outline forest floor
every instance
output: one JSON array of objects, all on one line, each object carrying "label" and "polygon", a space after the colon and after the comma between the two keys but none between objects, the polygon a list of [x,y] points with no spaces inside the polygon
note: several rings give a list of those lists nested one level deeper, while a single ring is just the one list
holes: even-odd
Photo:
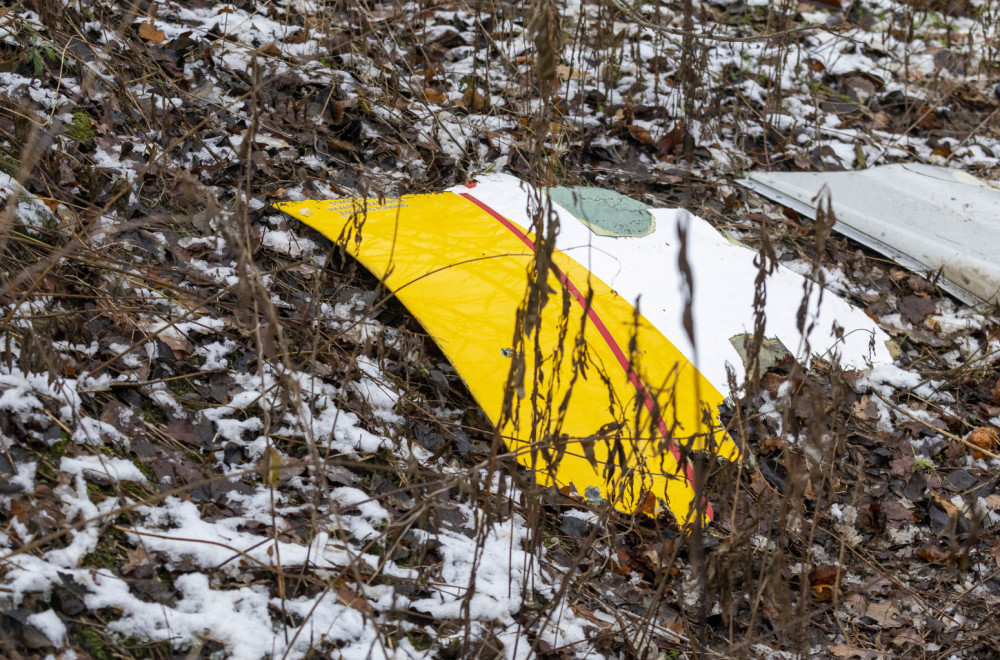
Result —
[{"label": "forest floor", "polygon": [[[809,172],[912,161],[957,167],[995,184],[1000,177],[1000,9],[998,0],[695,1],[687,33],[682,3],[454,1],[384,4],[314,0],[20,1],[0,9],[0,305],[0,654],[8,658],[362,658],[993,657],[1000,653],[1000,494],[997,431],[1000,426],[1000,316],[953,300],[932,283],[836,235],[818,249],[808,222],[741,188],[735,181],[752,168]],[[439,351],[401,304],[376,304],[380,283],[325,239],[271,208],[278,201],[439,191],[487,171],[612,188],[655,206],[684,207],[795,268],[819,261],[829,289],[867,311],[898,344],[896,362],[868,373],[775,366],[734,400],[729,432],[749,450],[742,464],[710,466],[706,484],[719,514],[700,536],[679,536],[672,520],[620,514],[538,487],[512,460],[492,469],[493,429]]]}]

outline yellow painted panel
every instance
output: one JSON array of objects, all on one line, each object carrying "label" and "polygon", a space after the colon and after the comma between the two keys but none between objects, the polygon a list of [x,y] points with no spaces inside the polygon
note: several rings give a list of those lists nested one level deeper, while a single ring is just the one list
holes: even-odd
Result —
[{"label": "yellow painted panel", "polygon": [[413,195],[391,200],[341,200],[286,203],[276,206],[336,241],[386,283],[441,347],[521,464],[533,471],[540,483],[570,486],[592,498],[595,489],[622,510],[650,509],[653,499],[666,502],[680,523],[688,518],[694,498],[690,471],[678,448],[704,449],[708,437],[721,457],[734,458],[737,452],[731,440],[718,428],[717,409],[724,398],[664,336],[604,283],[568,255],[557,251],[548,283],[553,293],[541,314],[537,335],[525,338],[525,374],[509,420],[501,420],[518,310],[524,306],[534,238],[521,226],[477,201],[472,190],[466,194]]}]

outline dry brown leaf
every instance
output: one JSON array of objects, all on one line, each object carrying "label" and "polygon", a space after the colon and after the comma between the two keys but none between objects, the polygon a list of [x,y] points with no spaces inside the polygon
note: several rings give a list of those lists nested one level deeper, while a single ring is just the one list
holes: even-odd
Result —
[{"label": "dry brown leaf", "polygon": [[894,499],[885,499],[881,504],[881,513],[885,520],[886,525],[891,528],[897,529],[907,524],[915,521],[915,513],[900,502]]},{"label": "dry brown leaf", "polygon": [[448,98],[445,93],[438,91],[431,87],[426,87],[423,91],[423,96],[427,102],[436,105],[442,105],[447,102]]},{"label": "dry brown leaf", "polygon": [[863,420],[873,420],[878,418],[879,414],[877,405],[868,395],[864,395],[859,402],[857,401],[852,404],[852,415]]},{"label": "dry brown leaf", "polygon": [[9,506],[9,517],[23,524],[27,517],[27,511],[25,507],[26,498],[13,498]]},{"label": "dry brown leaf", "polygon": [[487,101],[483,94],[477,89],[473,87],[469,87],[464,93],[461,100],[461,105],[465,108],[477,112],[484,110],[487,104]]},{"label": "dry brown leaf", "polygon": [[651,544],[642,548],[642,555],[652,568],[659,570],[666,570],[670,568],[668,562],[675,557],[676,553],[674,546],[674,541],[671,539]]},{"label": "dry brown leaf", "polygon": [[654,143],[648,130],[636,124],[628,124],[626,127],[633,138],[634,139],[644,145],[650,146]]},{"label": "dry brown leaf", "polygon": [[851,645],[845,644],[841,644],[830,647],[829,652],[836,657],[848,660],[859,658],[862,660],[875,660],[883,656],[880,652],[870,649],[866,649]]},{"label": "dry brown leaf", "polygon": [[375,612],[370,603],[363,597],[357,594],[353,587],[346,582],[342,582],[339,586],[337,592],[339,597],[344,604],[355,609],[364,614],[371,615]]},{"label": "dry brown leaf", "polygon": [[763,386],[773,398],[777,398],[778,394],[778,391],[783,383],[787,381],[787,378],[779,374],[771,372],[766,372],[762,377],[762,382]]},{"label": "dry brown leaf", "polygon": [[924,104],[919,103],[914,106],[913,110],[917,117],[917,126],[929,131],[940,129],[938,119],[931,107]]},{"label": "dry brown leaf", "polygon": [[629,575],[632,571],[632,557],[628,551],[621,549],[616,549],[616,558],[611,561],[612,572],[623,575]]},{"label": "dry brown leaf", "polygon": [[813,58],[808,58],[803,62],[813,71],[819,73],[823,73],[826,68],[824,64],[820,60]]},{"label": "dry brown leaf", "polygon": [[782,620],[784,609],[772,592],[762,596],[763,610],[766,617],[774,624],[776,624]]},{"label": "dry brown leaf", "polygon": [[396,9],[392,8],[393,9],[380,9],[368,10],[368,12],[376,21],[388,21],[397,18],[399,15]]},{"label": "dry brown leaf", "polygon": [[686,125],[684,121],[678,121],[676,125],[669,131],[661,137],[657,144],[657,151],[659,156],[666,156],[672,154],[679,154],[683,148],[685,140],[688,136],[686,129]]},{"label": "dry brown leaf", "polygon": [[904,455],[896,459],[890,460],[890,471],[893,476],[902,478],[912,473],[915,461],[913,455]]},{"label": "dry brown leaf", "polygon": [[327,144],[332,150],[340,152],[352,152],[356,151],[356,147],[349,142],[335,138],[327,138]]},{"label": "dry brown leaf", "polygon": [[299,45],[307,42],[310,38],[310,30],[308,28],[300,30],[292,34],[287,38],[285,40],[286,43]]},{"label": "dry brown leaf", "polygon": [[933,563],[940,563],[957,559],[958,555],[945,553],[934,547],[925,545],[919,550],[918,555],[926,561]]},{"label": "dry brown leaf", "polygon": [[556,67],[556,72],[559,79],[564,81],[567,80],[583,78],[585,74],[578,69],[574,69],[569,66],[564,64],[561,64]]},{"label": "dry brown leaf", "polygon": [[640,510],[650,516],[655,516],[657,503],[657,497],[651,492],[647,492],[641,505]]},{"label": "dry brown leaf", "polygon": [[897,309],[901,315],[912,323],[918,325],[922,324],[925,319],[936,311],[936,301],[917,295],[908,295],[897,301]]},{"label": "dry brown leaf", "polygon": [[[979,427],[970,432],[965,439],[973,445],[987,452],[996,453],[1000,439],[996,430],[989,427]],[[972,449],[970,453],[974,459],[981,459],[986,458],[985,453]]]},{"label": "dry brown leaf", "polygon": [[671,620],[662,621],[661,624],[668,629],[680,635],[684,635],[684,624],[682,620],[678,619],[669,619]]},{"label": "dry brown leaf", "polygon": [[958,507],[947,500],[941,497],[937,493],[932,493],[931,496],[935,504],[942,508],[947,515],[954,520],[959,518],[962,514]]},{"label": "dry brown leaf", "polygon": [[122,567],[122,573],[126,575],[132,574],[139,579],[147,579],[152,577],[153,569],[153,564],[150,556],[146,550],[142,547],[126,550],[127,561]]},{"label": "dry brown leaf", "polygon": [[815,602],[825,602],[832,599],[833,591],[833,585],[827,584],[818,584],[811,587]]},{"label": "dry brown leaf", "polygon": [[258,49],[256,53],[263,55],[273,57],[281,56],[281,52],[277,45],[275,41],[271,41]]},{"label": "dry brown leaf", "polygon": [[892,603],[881,601],[883,602],[870,602],[866,611],[865,616],[874,620],[883,628],[896,628],[905,625],[900,612]]},{"label": "dry brown leaf", "polygon": [[165,40],[165,33],[161,30],[156,29],[155,25],[150,21],[140,23],[138,30],[140,37],[152,43],[159,44]]},{"label": "dry brown leaf", "polygon": [[181,332],[173,328],[169,328],[159,333],[158,338],[172,350],[177,359],[190,354],[194,351],[194,344]]},{"label": "dry brown leaf", "polygon": [[344,120],[345,110],[355,108],[359,103],[358,97],[353,97],[353,98],[342,100],[335,100],[330,103],[330,109],[334,124],[341,124]]},{"label": "dry brown leaf", "polygon": [[810,584],[814,586],[819,585],[832,585],[836,580],[839,568],[835,565],[819,565],[810,572],[809,576]]},{"label": "dry brown leaf", "polygon": [[171,422],[164,427],[163,432],[173,439],[182,444],[190,446],[202,446],[206,443],[193,423],[185,419],[179,419]]},{"label": "dry brown leaf", "polygon": [[894,636],[891,643],[896,646],[903,646],[910,644],[920,647],[924,647],[925,641],[918,631],[913,628],[906,628]]},{"label": "dry brown leaf", "polygon": [[153,323],[144,321],[138,324],[140,329],[147,333],[147,337],[151,338],[154,336],[173,351],[175,358],[180,358],[191,354],[194,350],[194,346],[190,339],[175,326],[171,325],[163,327]]},{"label": "dry brown leaf", "polygon": [[443,76],[445,72],[442,64],[438,62],[428,62],[426,65],[422,75],[425,83],[429,84],[437,78]]},{"label": "dry brown leaf", "polygon": [[586,619],[595,626],[603,630],[607,630],[612,626],[612,622],[597,617],[595,612],[590,610],[579,604],[575,604],[571,606],[576,614]]},{"label": "dry brown leaf", "polygon": [[855,592],[846,594],[840,601],[842,609],[849,614],[858,617],[863,615],[867,608],[867,599],[864,595]]},{"label": "dry brown leaf", "polygon": [[761,443],[761,452],[769,454],[784,450],[786,447],[786,441],[780,436],[771,436],[764,439]]}]

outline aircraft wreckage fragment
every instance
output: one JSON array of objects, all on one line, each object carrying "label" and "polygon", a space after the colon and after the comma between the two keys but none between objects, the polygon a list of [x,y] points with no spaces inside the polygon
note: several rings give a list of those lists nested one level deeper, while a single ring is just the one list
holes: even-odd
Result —
[{"label": "aircraft wreckage fragment", "polygon": [[866,170],[835,172],[756,172],[740,182],[758,193],[815,220],[817,205],[827,198],[820,193],[826,189],[837,221],[834,230],[894,260],[901,265],[921,274],[942,274],[938,283],[942,288],[967,304],[1000,304],[1000,189],[961,170],[915,163],[874,167]]},{"label": "aircraft wreckage fragment", "polygon": [[[385,200],[344,199],[282,203],[275,206],[334,240],[384,282],[442,349],[518,460],[543,484],[570,488],[588,499],[607,498],[620,510],[654,513],[666,505],[681,525],[697,520],[698,506],[688,451],[706,450],[731,461],[740,453],[719,422],[719,410],[729,390],[729,369],[740,384],[744,376],[743,343],[754,327],[755,252],[730,242],[706,222],[682,210],[651,208],[616,193],[590,188],[552,188],[546,192],[560,224],[547,283],[552,293],[540,312],[536,332],[522,339],[524,371],[513,370],[518,312],[524,309],[535,248],[531,219],[546,202],[538,191],[510,175],[489,175],[439,194],[420,194]],[[889,359],[885,334],[863,313],[830,293],[820,298],[813,286],[809,310],[815,321],[805,339],[797,328],[797,310],[807,288],[805,278],[781,266],[766,279],[765,333],[770,347],[780,346],[804,363],[818,354],[853,369]],[[692,339],[684,328],[685,280],[678,267],[684,233],[684,254],[693,280]],[[511,392],[511,415],[502,415],[506,393]],[[712,517],[712,507],[704,501],[705,516]]]}]

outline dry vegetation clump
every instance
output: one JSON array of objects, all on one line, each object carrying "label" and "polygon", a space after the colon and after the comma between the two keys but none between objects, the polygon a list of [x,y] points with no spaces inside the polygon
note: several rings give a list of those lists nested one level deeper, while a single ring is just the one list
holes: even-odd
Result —
[{"label": "dry vegetation clump", "polygon": [[[0,8],[0,592],[3,657],[120,658],[484,657],[989,657],[1000,652],[993,611],[1000,600],[1000,446],[1000,327],[995,310],[975,310],[947,298],[934,284],[833,235],[818,247],[813,226],[734,186],[734,177],[753,167],[793,170],[848,169],[904,160],[956,165],[995,182],[1000,169],[998,1],[708,2],[428,2],[23,0]],[[269,208],[277,200],[434,191],[494,169],[532,180],[608,186],[658,205],[683,205],[760,250],[762,267],[778,261],[805,272],[868,311],[896,341],[897,362],[873,373],[845,372],[835,364],[776,365],[742,388],[727,415],[729,433],[747,449],[741,464],[698,463],[717,518],[701,533],[683,536],[671,519],[624,515],[538,486],[507,454],[451,367],[403,307],[337,247]]]}]

